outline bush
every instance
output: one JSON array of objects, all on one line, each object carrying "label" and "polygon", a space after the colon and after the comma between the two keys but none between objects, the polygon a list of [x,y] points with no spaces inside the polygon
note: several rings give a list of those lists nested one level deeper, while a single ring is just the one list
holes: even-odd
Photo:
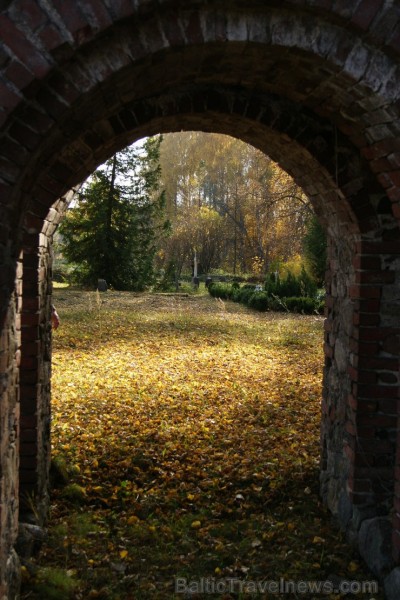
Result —
[{"label": "bush", "polygon": [[158,291],[167,292],[172,291],[176,291],[178,280],[177,273],[177,269],[174,261],[170,260],[167,265],[162,276],[154,288]]},{"label": "bush", "polygon": [[271,296],[278,296],[279,298],[296,297],[305,297],[314,298],[317,293],[317,289],[316,285],[308,275],[303,267],[299,276],[296,277],[293,273],[289,272],[285,279],[280,280],[276,278],[274,273],[268,275],[265,282],[264,287],[267,294]]},{"label": "bush", "polygon": [[301,273],[299,278],[301,287],[302,294],[300,295],[311,298],[316,298],[318,293],[318,289],[316,284],[314,280],[309,276],[303,265]]},{"label": "bush", "polygon": [[289,272],[286,279],[278,283],[277,290],[277,295],[282,298],[285,297],[297,297],[302,296],[300,279],[298,278],[290,272]]},{"label": "bush", "polygon": [[264,285],[264,289],[266,293],[270,296],[274,295],[278,295],[279,282],[276,277],[275,273],[271,273],[266,276],[266,279]]},{"label": "bush", "polygon": [[[210,283],[208,290],[213,297],[230,300],[242,303],[256,310],[263,311],[269,310],[295,312],[304,314],[323,313],[324,307],[324,301],[316,289],[312,297],[304,295],[306,290],[313,291],[315,286],[305,273],[302,272],[300,276],[296,278],[293,274],[289,274],[283,282],[275,281],[274,276],[269,276],[266,282],[264,291],[256,291],[256,286],[253,284],[246,284],[241,287],[236,283],[230,284],[215,282]],[[297,290],[299,295],[282,295],[285,290]]]},{"label": "bush", "polygon": [[248,302],[248,306],[257,310],[262,311],[266,311],[269,307],[269,298],[266,292],[254,292],[249,298]]},{"label": "bush", "polygon": [[287,311],[287,308],[284,302],[284,299],[282,299],[277,296],[273,296],[269,297],[269,304],[268,306],[269,310],[278,312]]},{"label": "bush", "polygon": [[237,290],[235,295],[237,299],[235,300],[237,301],[247,305],[252,295],[254,295],[255,291],[255,286],[250,286],[247,284],[238,290]]},{"label": "bush", "polygon": [[306,297],[289,297],[287,298],[283,298],[282,300],[286,307],[288,311],[293,312],[305,314],[311,314],[317,312],[317,309],[319,302],[312,298]]},{"label": "bush", "polygon": [[233,292],[232,286],[228,284],[217,282],[211,282],[208,288],[210,295],[217,298],[226,299],[231,299]]}]

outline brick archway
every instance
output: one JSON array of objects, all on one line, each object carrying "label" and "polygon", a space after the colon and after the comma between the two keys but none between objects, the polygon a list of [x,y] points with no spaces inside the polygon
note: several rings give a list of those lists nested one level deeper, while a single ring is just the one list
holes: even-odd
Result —
[{"label": "brick archway", "polygon": [[[322,429],[321,493],[343,528],[353,536],[370,525],[383,529],[394,506],[393,557],[398,562],[400,500],[395,483],[399,477],[400,446],[398,442],[399,342],[398,298],[400,285],[400,188],[399,98],[400,94],[399,37],[400,13],[395,8],[367,0],[345,3],[309,0],[264,3],[260,0],[220,2],[166,0],[162,2],[93,0],[37,2],[14,0],[1,3],[0,24],[0,99],[0,192],[2,212],[0,231],[3,330],[1,342],[3,382],[0,502],[2,506],[0,572],[0,591],[12,594],[16,560],[12,548],[16,535],[19,443],[21,456],[20,473],[24,489],[33,491],[45,513],[48,455],[49,357],[49,275],[52,269],[47,246],[66,204],[62,198],[101,162],[134,139],[157,132],[196,129],[233,134],[265,151],[295,178],[309,196],[330,235]],[[392,566],[387,558],[380,576]]]}]

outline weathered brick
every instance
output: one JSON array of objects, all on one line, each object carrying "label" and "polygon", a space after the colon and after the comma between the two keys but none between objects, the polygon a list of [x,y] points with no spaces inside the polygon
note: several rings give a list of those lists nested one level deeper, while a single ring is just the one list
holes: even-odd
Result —
[{"label": "weathered brick", "polygon": [[78,3],[65,2],[62,0],[53,0],[54,6],[60,15],[70,33],[73,35],[74,39],[81,43],[90,37],[91,30],[78,4]]},{"label": "weathered brick", "polygon": [[362,313],[355,311],[353,314],[353,324],[356,325],[371,326],[375,326],[379,325],[381,321],[381,317],[380,313]]},{"label": "weathered brick", "polygon": [[48,17],[42,10],[39,4],[30,0],[17,0],[13,2],[11,16],[12,14],[13,19],[20,17],[23,23],[27,25],[32,31],[36,31],[39,27],[46,23]]},{"label": "weathered brick", "polygon": [[62,101],[59,96],[55,94],[50,88],[41,88],[36,97],[37,100],[44,111],[50,115],[53,119],[57,120],[61,118],[66,112],[68,108],[68,101]]},{"label": "weathered brick", "polygon": [[384,0],[361,0],[356,9],[351,19],[352,23],[365,30],[368,28],[374,18],[379,12],[382,7]]},{"label": "weathered brick", "polygon": [[370,271],[366,272],[360,271],[356,272],[356,283],[367,284],[374,284],[393,283],[395,280],[395,272],[386,270],[384,271]]},{"label": "weathered brick", "polygon": [[15,85],[18,89],[23,90],[29,84],[34,80],[34,74],[27,69],[25,67],[21,62],[16,60],[12,60],[9,64],[7,68],[4,73],[6,78]]},{"label": "weathered brick", "polygon": [[132,14],[132,4],[131,0],[105,0],[105,3],[108,7],[110,13],[115,21],[117,21]]},{"label": "weathered brick", "polygon": [[1,102],[3,109],[10,110],[17,106],[20,101],[21,96],[17,94],[14,90],[12,90],[0,81],[0,94]]},{"label": "weathered brick", "polygon": [[44,47],[49,51],[54,49],[63,44],[65,40],[61,33],[57,28],[52,25],[48,25],[40,31],[39,37]]},{"label": "weathered brick", "polygon": [[359,383],[358,386],[358,393],[360,398],[371,398],[379,400],[383,398],[397,398],[398,392],[396,386],[372,385],[373,384],[363,385]]},{"label": "weathered brick", "polygon": [[373,299],[377,299],[381,297],[381,286],[357,285],[353,285],[349,287],[349,294],[350,298]]},{"label": "weathered brick", "polygon": [[4,43],[8,46],[21,61],[24,64],[39,78],[43,78],[50,70],[50,65],[40,50],[36,48],[5,14],[0,14],[0,37]]},{"label": "weathered brick", "polygon": [[84,0],[79,2],[80,7],[82,11],[86,15],[90,15],[88,17],[92,24],[92,27],[98,29],[103,29],[111,24],[112,20],[110,15],[101,1],[97,0]]},{"label": "weathered brick", "polygon": [[12,138],[16,142],[20,144],[29,150],[33,150],[37,145],[40,141],[40,135],[24,124],[20,122],[15,122],[10,129],[9,133]]},{"label": "weathered brick", "polygon": [[200,44],[204,43],[203,31],[198,12],[193,11],[186,14],[186,18],[183,24],[185,36],[186,40],[192,44]]},{"label": "weathered brick", "polygon": [[348,373],[352,380],[361,383],[375,384],[377,380],[377,374],[373,371],[367,371],[355,368],[351,366],[348,369]]}]

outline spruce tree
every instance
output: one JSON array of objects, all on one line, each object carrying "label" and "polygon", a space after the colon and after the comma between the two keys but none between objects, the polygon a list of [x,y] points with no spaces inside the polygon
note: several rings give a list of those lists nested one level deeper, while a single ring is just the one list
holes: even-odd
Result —
[{"label": "spruce tree", "polygon": [[114,288],[124,290],[142,290],[152,282],[154,276],[153,265],[158,239],[167,226],[163,221],[164,193],[160,191],[159,147],[161,142],[161,136],[146,139],[142,147],[132,146],[118,153],[95,172],[82,188],[73,207],[69,209],[60,229],[62,240],[62,251],[66,259],[75,266],[74,275],[77,282],[84,285],[95,286],[99,278],[103,278]]}]

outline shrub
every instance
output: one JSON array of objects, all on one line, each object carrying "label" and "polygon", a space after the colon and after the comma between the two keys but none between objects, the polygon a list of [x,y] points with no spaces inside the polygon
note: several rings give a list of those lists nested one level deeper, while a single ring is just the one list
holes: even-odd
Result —
[{"label": "shrub", "polygon": [[266,311],[269,307],[269,298],[267,292],[254,292],[249,298],[248,302],[248,306],[257,310],[262,311]]},{"label": "shrub", "polygon": [[167,265],[162,276],[155,287],[155,289],[161,291],[165,292],[172,291],[176,291],[176,285],[178,281],[177,273],[177,269],[174,261],[170,260]]},{"label": "shrub", "polygon": [[233,288],[232,291],[231,300],[234,302],[241,302],[241,293],[240,288]]},{"label": "shrub", "polygon": [[282,299],[289,312],[294,312],[298,313],[309,314],[315,313],[317,310],[318,303],[315,299],[307,297],[290,297]]},{"label": "shrub", "polygon": [[317,296],[318,290],[317,286],[315,282],[308,274],[303,265],[299,279],[301,287],[302,294],[300,295],[307,297],[314,298]]},{"label": "shrub", "polygon": [[232,286],[228,284],[217,282],[211,282],[208,288],[210,295],[217,298],[226,299],[230,299],[233,293]]},{"label": "shrub", "polygon": [[236,293],[237,299],[236,301],[240,302],[247,305],[251,296],[255,293],[255,286],[248,286],[248,284],[247,284],[241,288]]},{"label": "shrub", "polygon": [[286,311],[288,310],[285,303],[284,304],[284,299],[279,298],[279,297],[275,295],[270,297],[269,298],[269,310],[279,312]]},{"label": "shrub", "polygon": [[314,298],[317,294],[317,289],[316,285],[308,275],[303,267],[298,277],[291,272],[288,273],[285,279],[277,279],[274,273],[268,275],[265,281],[264,288],[267,294],[271,296],[277,296],[281,298],[294,297],[307,297]]},{"label": "shrub", "polygon": [[264,287],[265,292],[270,296],[274,295],[278,295],[278,291],[279,283],[275,274],[276,273],[271,273],[266,276]]},{"label": "shrub", "polygon": [[277,290],[277,295],[282,298],[283,297],[297,297],[301,296],[301,287],[300,280],[296,276],[289,272],[287,277],[284,281],[279,282]]},{"label": "shrub", "polygon": [[[275,276],[269,276],[266,282],[264,291],[256,291],[256,285],[247,283],[241,287],[236,283],[230,284],[218,282],[212,282],[208,289],[211,296],[223,299],[229,299],[235,302],[243,303],[256,310],[263,311],[269,310],[294,312],[306,314],[319,313],[323,313],[324,307],[324,301],[318,293],[316,289],[312,297],[304,295],[308,289],[311,293],[315,287],[314,283],[310,280],[306,274],[302,272],[300,276],[296,278],[294,275],[289,273],[288,277],[283,282],[275,281]],[[297,290],[299,295],[284,295],[283,292],[289,290]]]}]

